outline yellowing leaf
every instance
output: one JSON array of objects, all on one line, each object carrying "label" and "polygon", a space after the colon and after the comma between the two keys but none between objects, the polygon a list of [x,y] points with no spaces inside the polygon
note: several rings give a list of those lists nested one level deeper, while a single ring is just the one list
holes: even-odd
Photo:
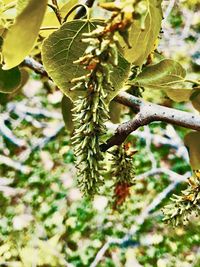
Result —
[{"label": "yellowing leaf", "polygon": [[184,68],[177,62],[173,60],[169,59],[165,59],[156,64],[145,67],[143,70],[134,80],[130,81],[130,84],[150,89],[159,89],[166,90],[177,89],[177,86],[181,86],[179,85],[184,82],[184,79],[186,75],[186,72]]},{"label": "yellowing leaf", "polygon": [[171,89],[173,90],[168,89],[164,91],[166,92],[168,97],[174,101],[178,102],[189,101],[190,97],[192,93],[192,90],[191,89],[187,90],[189,89]]},{"label": "yellowing leaf", "polygon": [[0,92],[5,93],[11,93],[16,89],[18,88],[21,82],[21,75],[20,70],[16,67],[9,70],[4,70],[3,71],[2,66],[0,66]]},{"label": "yellowing leaf", "polygon": [[135,65],[141,66],[144,62],[148,56],[155,48],[155,43],[160,31],[162,18],[161,1],[159,0],[147,0],[148,9],[147,17],[146,15],[144,26],[146,27],[143,29],[141,29],[141,23],[140,21],[135,19],[129,33],[129,41],[132,46],[130,50],[125,44],[124,47],[124,56],[127,60]]},{"label": "yellowing leaf", "polygon": [[[87,74],[89,72],[83,69],[83,67],[77,64],[73,64],[73,62],[83,55],[87,47],[86,43],[81,42],[82,38],[82,34],[86,32],[90,32],[95,29],[98,25],[102,25],[102,21],[94,20],[91,21],[87,20],[77,20],[75,21],[67,22],[62,25],[60,29],[51,34],[44,42],[42,48],[42,58],[44,66],[50,76],[56,84],[63,92],[67,96],[72,100],[76,99],[80,92],[74,91],[69,90],[74,86],[70,83],[73,78],[82,76]],[[109,91],[109,99],[111,99],[116,95],[118,91],[123,85],[128,76],[130,68],[130,65],[123,57],[119,56],[119,65],[113,70],[111,80],[112,80],[115,91]]]},{"label": "yellowing leaf", "polygon": [[190,163],[193,170],[199,170],[200,168],[200,132],[196,131],[194,131],[187,134],[184,139],[185,144],[188,148],[189,149]]},{"label": "yellowing leaf", "polygon": [[9,28],[4,41],[3,48],[2,52],[5,65],[4,64],[4,69],[9,69],[14,67],[20,64],[23,60],[29,53],[33,47],[38,35],[39,30],[45,13],[47,4],[47,0],[42,0],[38,1],[32,0],[26,0],[27,6],[21,5],[21,11],[18,15],[13,25]]}]

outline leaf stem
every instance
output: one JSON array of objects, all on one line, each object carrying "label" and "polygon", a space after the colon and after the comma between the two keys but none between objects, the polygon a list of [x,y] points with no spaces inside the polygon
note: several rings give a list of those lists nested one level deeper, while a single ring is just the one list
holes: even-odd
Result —
[{"label": "leaf stem", "polygon": [[[74,18],[75,19],[79,19],[83,17],[83,15],[84,17],[87,11],[84,9],[83,5],[78,11]],[[89,8],[91,8],[93,5],[95,1],[96,0],[86,0],[85,5],[86,6]]]},{"label": "leaf stem", "polygon": [[48,5],[54,12],[60,24],[62,24],[62,18],[60,14],[60,12],[58,6],[53,4],[48,4]]},{"label": "leaf stem", "polygon": [[74,6],[73,6],[66,15],[63,20],[63,23],[67,21],[68,17],[72,14],[72,12],[78,8],[79,7],[85,8],[84,9],[87,15],[87,17],[89,12],[88,11],[88,7],[86,5],[82,4],[78,4]]},{"label": "leaf stem", "polygon": [[193,84],[200,85],[200,81],[192,80],[188,79],[184,81],[186,82],[193,83]]},{"label": "leaf stem", "polygon": [[55,26],[50,26],[48,27],[44,27],[40,28],[40,31],[45,30],[57,30],[59,28]]}]

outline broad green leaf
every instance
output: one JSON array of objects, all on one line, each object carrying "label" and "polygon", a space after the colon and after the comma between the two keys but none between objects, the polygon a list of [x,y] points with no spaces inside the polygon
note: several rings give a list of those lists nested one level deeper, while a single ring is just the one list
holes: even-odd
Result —
[{"label": "broad green leaf", "polygon": [[168,89],[164,91],[166,92],[166,93],[169,98],[176,102],[180,102],[189,101],[190,99],[191,93],[192,95],[192,90],[190,89],[176,89],[170,90],[172,89]]},{"label": "broad green leaf", "polygon": [[199,170],[200,168],[200,132],[196,131],[194,131],[187,134],[184,139],[185,144],[188,148],[189,149],[190,163],[193,170]]},{"label": "broad green leaf", "polygon": [[159,0],[147,0],[148,9],[144,24],[144,29],[141,28],[141,24],[140,20],[135,19],[133,24],[131,27],[129,34],[129,41],[132,47],[132,48],[129,49],[124,43],[124,56],[127,60],[135,65],[141,66],[144,62],[148,56],[155,48],[155,44],[158,37],[161,26],[162,16],[161,1]]},{"label": "broad green leaf", "polygon": [[42,0],[38,1],[32,0],[26,0],[27,6],[21,5],[21,11],[18,15],[13,25],[9,28],[4,41],[3,48],[2,52],[5,65],[4,64],[4,69],[10,69],[20,64],[23,60],[30,52],[33,47],[38,35],[39,30],[45,13],[47,4],[47,0]]},{"label": "broad green leaf", "polygon": [[0,105],[6,105],[6,104],[14,99],[16,95],[20,94],[21,90],[23,87],[27,82],[29,78],[29,73],[24,69],[20,69],[21,77],[21,81],[19,86],[11,92],[9,93],[1,93],[0,91]]},{"label": "broad green leaf", "polygon": [[66,127],[69,132],[72,132],[74,128],[74,126],[72,118],[72,113],[71,109],[73,108],[73,104],[71,100],[67,96],[63,96],[61,104],[62,112],[63,117],[65,124]]},{"label": "broad green leaf", "polygon": [[150,89],[159,89],[166,90],[177,89],[178,85],[180,89],[181,83],[185,82],[184,81],[185,75],[186,77],[186,72],[184,68],[177,62],[173,60],[169,59],[165,59],[156,64],[145,67],[141,73],[133,80],[128,83],[138,86]]},{"label": "broad green leaf", "polygon": [[3,71],[2,66],[0,66],[0,92],[5,93],[11,93],[16,89],[19,87],[21,80],[21,75],[20,71],[18,67],[13,68],[9,70],[4,70]]},{"label": "broad green leaf", "polygon": [[[83,55],[88,45],[82,42],[81,43],[82,34],[86,32],[90,32],[95,29],[97,25],[102,25],[102,21],[92,20],[93,21],[85,20],[77,20],[75,21],[67,22],[62,25],[60,29],[51,34],[44,42],[42,48],[42,58],[44,66],[50,76],[56,84],[63,92],[67,96],[72,100],[76,99],[80,92],[74,91],[69,90],[74,86],[70,83],[73,78],[82,76],[87,74],[89,71],[82,69],[84,67],[77,64],[73,64],[73,62]],[[118,91],[123,85],[128,76],[130,68],[130,65],[123,57],[119,56],[119,65],[113,70],[111,79],[113,83],[115,90],[109,92],[109,100],[113,98],[117,93]]]},{"label": "broad green leaf", "polygon": [[198,88],[193,88],[188,89],[181,89],[165,90],[165,91],[170,98],[174,101],[178,102],[187,101],[191,101],[192,104],[194,108],[200,112],[200,89]]}]

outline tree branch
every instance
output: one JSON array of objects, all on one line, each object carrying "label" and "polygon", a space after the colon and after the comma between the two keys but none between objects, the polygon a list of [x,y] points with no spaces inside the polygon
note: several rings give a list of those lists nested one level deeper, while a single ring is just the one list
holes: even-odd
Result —
[{"label": "tree branch", "polygon": [[[74,19],[79,19],[83,17],[84,15],[85,17],[86,11],[84,7],[81,7],[78,11],[74,17]],[[85,5],[90,8],[92,7],[95,1],[96,0],[86,0]]]},{"label": "tree branch", "polygon": [[[128,135],[140,127],[148,124],[155,121],[161,121],[175,125],[180,126],[194,130],[200,131],[200,115],[171,108],[152,103],[146,101],[141,98],[136,97],[125,92],[121,92],[115,98],[116,101],[128,107],[132,108],[136,115],[133,119],[118,126],[114,134],[106,143],[101,146],[102,151],[105,151],[111,147],[115,145],[119,145],[124,142]],[[48,75],[44,68],[42,64],[39,63],[33,59],[28,56],[21,65],[26,66],[33,70],[37,73],[43,76],[48,77]]]},{"label": "tree branch", "polygon": [[48,75],[43,66],[43,65],[38,62],[32,58],[30,57],[26,57],[22,63],[21,62],[21,66],[23,66],[27,67],[32,70],[38,74],[39,74],[44,77],[48,77]]},{"label": "tree branch", "polygon": [[124,142],[128,135],[140,127],[148,124],[155,121],[161,121],[173,124],[174,125],[180,126],[194,130],[200,131],[200,116],[189,112],[182,111],[172,108],[170,108],[156,104],[151,103],[137,97],[131,95],[125,92],[122,92],[114,99],[118,102],[127,106],[131,107],[137,114],[133,119],[118,126],[114,134],[106,143],[101,146],[102,151],[105,151],[111,147],[115,145],[119,145]]}]

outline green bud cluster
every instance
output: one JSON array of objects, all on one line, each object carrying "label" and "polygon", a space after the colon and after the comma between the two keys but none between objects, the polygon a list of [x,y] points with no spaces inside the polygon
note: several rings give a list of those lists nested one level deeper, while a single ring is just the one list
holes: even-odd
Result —
[{"label": "green bud cluster", "polygon": [[176,226],[180,224],[187,224],[191,216],[192,215],[199,216],[200,214],[200,179],[196,176],[194,177],[190,177],[188,180],[189,185],[188,188],[183,191],[182,190],[182,195],[179,196],[174,194],[172,198],[171,197],[172,202],[164,207],[163,211],[164,215],[165,216],[163,220],[169,223],[171,222],[174,226]]},{"label": "green bud cluster", "polygon": [[123,184],[125,183],[129,185],[130,186],[134,184],[135,180],[135,171],[133,163],[133,153],[128,150],[125,146],[121,145],[120,145],[112,152],[111,152],[113,156],[112,159],[112,167],[113,173],[112,173],[115,179],[115,184]]},{"label": "green bud cluster", "polygon": [[102,142],[102,137],[106,132],[105,122],[109,119],[108,111],[108,103],[109,105],[108,96],[109,90],[114,90],[110,78],[110,74],[114,66],[117,66],[118,62],[118,53],[114,38],[106,38],[106,36],[102,36],[102,26],[90,33],[86,34],[85,33],[83,41],[89,44],[84,55],[75,62],[75,64],[83,64],[90,72],[89,74],[84,76],[73,79],[72,82],[76,85],[70,90],[82,90],[86,92],[75,101],[74,100],[73,118],[75,125],[74,135],[72,139],[72,143],[75,148],[75,154],[77,158],[76,165],[78,169],[78,182],[84,194],[89,195],[93,195],[98,192],[99,186],[103,184],[102,169],[103,171],[102,165],[103,155],[100,150],[100,146]]}]

